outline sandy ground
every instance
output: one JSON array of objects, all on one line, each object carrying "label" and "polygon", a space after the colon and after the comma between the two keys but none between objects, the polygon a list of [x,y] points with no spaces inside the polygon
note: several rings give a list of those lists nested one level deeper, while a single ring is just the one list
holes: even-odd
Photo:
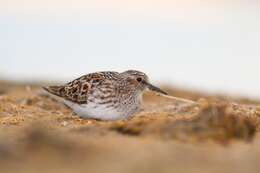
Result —
[{"label": "sandy ground", "polygon": [[125,121],[105,122],[78,118],[69,108],[42,94],[41,88],[36,85],[20,85],[4,82],[0,82],[0,173],[10,172],[33,173],[49,172],[47,173],[92,172],[120,173],[124,172],[149,173],[205,173],[234,172],[239,173],[252,172],[259,172],[260,168],[260,109],[257,105],[259,101],[222,96],[213,96],[201,93],[184,91],[168,87],[164,87],[170,94],[198,101],[197,106],[178,102],[157,96],[152,93],[145,94],[143,110],[132,119]]}]

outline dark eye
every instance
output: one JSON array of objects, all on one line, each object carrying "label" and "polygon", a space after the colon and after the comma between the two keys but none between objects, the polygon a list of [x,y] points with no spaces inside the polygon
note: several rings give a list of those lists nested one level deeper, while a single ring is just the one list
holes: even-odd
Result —
[{"label": "dark eye", "polygon": [[139,76],[136,80],[139,82],[141,82],[143,79],[140,77]]}]

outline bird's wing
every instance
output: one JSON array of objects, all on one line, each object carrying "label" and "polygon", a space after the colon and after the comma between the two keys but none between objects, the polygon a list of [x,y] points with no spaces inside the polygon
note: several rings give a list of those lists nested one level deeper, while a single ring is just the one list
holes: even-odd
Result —
[{"label": "bird's wing", "polygon": [[63,98],[72,102],[80,104],[84,104],[88,103],[88,99],[89,95],[93,89],[104,82],[108,80],[115,80],[117,75],[120,73],[114,72],[99,72],[97,73],[93,73],[86,75],[85,75],[66,84],[61,86],[55,86],[43,87],[45,90],[52,94]]}]

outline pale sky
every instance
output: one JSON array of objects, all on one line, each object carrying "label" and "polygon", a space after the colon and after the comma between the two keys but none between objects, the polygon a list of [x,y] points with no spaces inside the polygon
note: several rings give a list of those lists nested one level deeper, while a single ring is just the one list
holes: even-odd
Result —
[{"label": "pale sky", "polygon": [[159,0],[155,1],[141,0],[125,1],[115,0],[111,1],[105,0],[94,1],[84,0],[65,1],[57,0],[1,0],[0,5],[0,77],[18,80],[39,80],[43,79],[58,80],[69,80],[86,73],[102,70],[115,70],[122,71],[128,69],[139,69],[149,74],[152,81],[179,85],[189,88],[193,87],[210,91],[218,92],[239,93],[246,96],[256,96],[260,98],[260,82],[259,78],[260,70],[259,66],[260,62],[260,4],[255,1],[207,1],[191,0],[173,1]]}]

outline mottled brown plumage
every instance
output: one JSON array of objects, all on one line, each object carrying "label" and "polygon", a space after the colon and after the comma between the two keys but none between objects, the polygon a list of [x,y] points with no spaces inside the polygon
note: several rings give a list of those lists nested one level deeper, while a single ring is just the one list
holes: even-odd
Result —
[{"label": "mottled brown plumage", "polygon": [[56,86],[44,87],[44,89],[53,94],[75,103],[82,104],[87,104],[89,100],[88,99],[90,94],[94,92],[94,90],[101,89],[105,87],[107,88],[119,79],[119,73],[115,72],[96,72],[98,73],[93,73],[86,75],[85,75],[70,82],[64,85],[60,86]]}]

